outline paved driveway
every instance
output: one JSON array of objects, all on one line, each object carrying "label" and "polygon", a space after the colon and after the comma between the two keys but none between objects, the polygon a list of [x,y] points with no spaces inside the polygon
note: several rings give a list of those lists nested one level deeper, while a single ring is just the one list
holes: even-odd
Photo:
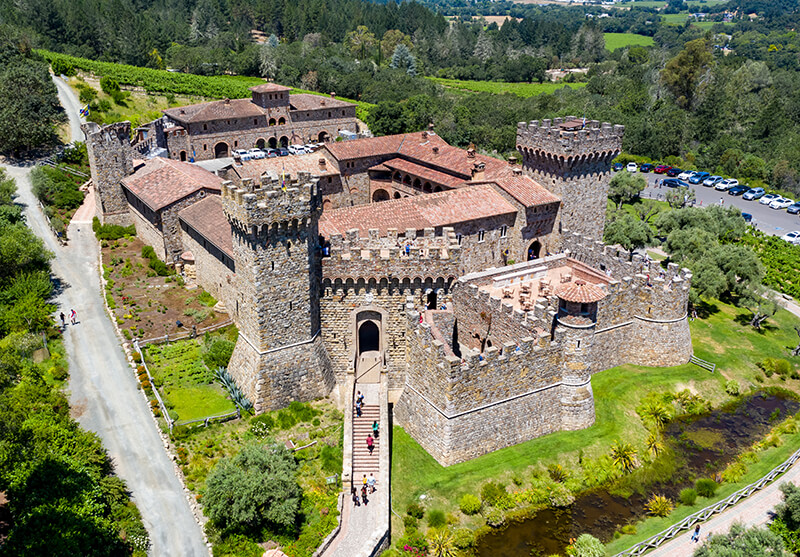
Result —
[{"label": "paved driveway", "polygon": [[46,224],[30,190],[29,167],[5,167],[16,180],[19,194],[18,202],[25,204],[25,214],[28,224],[56,256],[52,263],[53,273],[64,287],[55,301],[65,314],[74,307],[80,323],[67,327],[65,343],[70,366],[70,402],[73,414],[83,427],[98,433],[115,466],[116,471],[126,482],[141,513],[152,540],[152,556],[207,556],[209,552],[203,540],[201,530],[190,511],[183,489],[175,474],[174,465],[165,450],[149,409],[138,389],[135,376],[127,362],[112,325],[105,311],[100,292],[97,245],[90,224],[73,222],[69,230],[70,244],[65,247],[59,246]]}]

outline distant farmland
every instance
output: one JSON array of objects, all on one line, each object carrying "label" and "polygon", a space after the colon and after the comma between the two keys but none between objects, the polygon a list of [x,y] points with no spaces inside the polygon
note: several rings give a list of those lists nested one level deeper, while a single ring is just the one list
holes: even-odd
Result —
[{"label": "distant farmland", "polygon": [[652,37],[630,33],[604,33],[605,44],[607,50],[613,51],[619,48],[638,45],[639,46],[651,46],[655,43]]},{"label": "distant farmland", "polygon": [[485,81],[469,81],[430,77],[428,79],[445,87],[455,89],[474,92],[485,92],[497,94],[510,93],[526,98],[544,93],[551,93],[564,87],[577,88],[585,86],[585,83],[554,83],[550,82],[538,83],[520,83]]}]

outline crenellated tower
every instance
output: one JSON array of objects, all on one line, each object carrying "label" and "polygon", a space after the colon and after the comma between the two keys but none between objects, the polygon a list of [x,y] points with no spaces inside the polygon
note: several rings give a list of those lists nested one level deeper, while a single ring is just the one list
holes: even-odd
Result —
[{"label": "crenellated tower", "polygon": [[320,339],[318,221],[321,210],[321,197],[316,181],[307,173],[299,173],[297,177],[264,176],[259,184],[245,179],[239,188],[227,181],[222,188],[223,211],[231,225],[236,272],[233,285],[237,296],[231,309],[240,333],[230,364],[230,372],[247,396],[253,401],[257,411],[265,411],[285,406],[293,400],[305,401],[327,395],[333,386],[333,376],[326,350]]},{"label": "crenellated tower", "polygon": [[546,119],[541,121],[519,122],[517,130],[517,148],[521,154],[524,170],[546,188],[561,198],[559,218],[559,228],[566,228],[597,240],[602,240],[612,160],[620,154],[624,126],[585,120],[568,116],[564,118]]},{"label": "crenellated tower", "polygon": [[129,206],[121,185],[122,180],[133,173],[132,156],[130,136],[130,122],[120,122],[101,127],[97,123],[89,122],[81,126],[86,136],[86,142],[96,205],[96,215],[102,223],[116,224],[126,226],[132,223]]}]

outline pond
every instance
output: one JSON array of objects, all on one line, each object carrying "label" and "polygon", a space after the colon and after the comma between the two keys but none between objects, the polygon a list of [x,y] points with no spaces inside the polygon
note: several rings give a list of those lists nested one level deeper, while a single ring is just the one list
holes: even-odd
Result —
[{"label": "pond", "polygon": [[679,490],[691,484],[685,478],[712,476],[765,435],[774,424],[798,411],[800,405],[797,401],[779,396],[757,394],[744,400],[732,409],[718,410],[702,416],[677,420],[666,427],[665,435],[683,462],[672,483],[647,486],[646,494],[635,493],[629,497],[614,496],[606,490],[595,490],[581,494],[568,508],[546,508],[527,519],[509,524],[482,537],[475,553],[480,557],[532,557],[563,553],[570,540],[583,533],[589,533],[606,543],[619,527],[642,518],[646,512],[644,506],[652,493],[662,493],[676,500]]}]

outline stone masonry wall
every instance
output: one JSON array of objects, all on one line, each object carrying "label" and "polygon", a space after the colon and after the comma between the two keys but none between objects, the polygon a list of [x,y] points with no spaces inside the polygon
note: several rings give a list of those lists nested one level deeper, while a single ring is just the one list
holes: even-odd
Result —
[{"label": "stone masonry wall", "polygon": [[157,257],[163,261],[167,261],[164,238],[161,232],[153,222],[139,211],[137,208],[131,205],[130,213],[136,229],[137,237],[144,243],[152,247],[156,253]]},{"label": "stone masonry wall", "polygon": [[231,313],[235,307],[236,296],[231,285],[235,273],[217,257],[212,254],[213,246],[207,248],[199,244],[195,237],[183,226],[181,232],[181,240],[185,250],[191,251],[195,259],[195,270],[197,283],[215,298],[223,303],[235,321],[239,317]]},{"label": "stone masonry wall", "polygon": [[81,125],[87,139],[86,143],[96,201],[96,214],[102,223],[120,224],[126,226],[131,224],[131,217],[128,210],[128,204],[121,186],[121,180],[133,173],[130,139],[130,122],[121,122],[101,127],[92,122]]}]

